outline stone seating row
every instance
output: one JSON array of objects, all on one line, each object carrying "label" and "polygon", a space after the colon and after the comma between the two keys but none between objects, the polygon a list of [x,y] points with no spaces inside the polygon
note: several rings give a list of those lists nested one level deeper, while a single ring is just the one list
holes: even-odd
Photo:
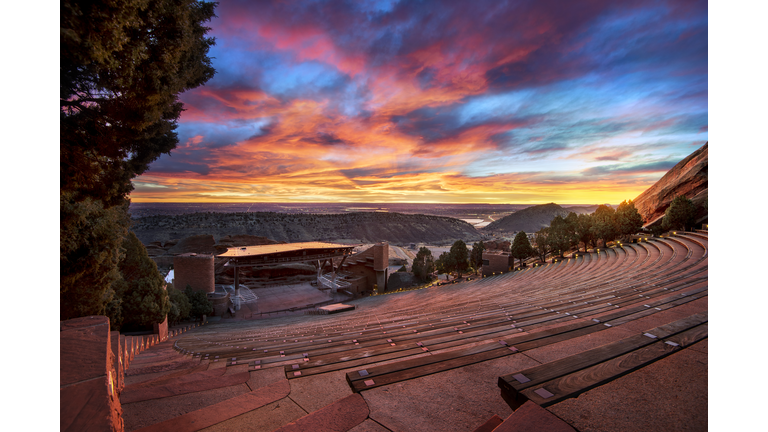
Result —
[{"label": "stone seating row", "polygon": [[[285,351],[280,355],[283,355],[283,357],[278,357],[273,359],[273,360],[277,360],[277,358],[281,358],[284,359],[287,357],[284,357],[290,353],[284,352],[287,350],[279,350],[281,351]],[[306,347],[298,347],[296,348],[300,351],[306,349]],[[328,333],[324,336],[337,337],[337,335],[332,335]],[[347,329],[348,331],[347,332],[351,334],[353,330],[358,330],[356,329]],[[477,282],[488,282],[488,279],[484,279],[480,281]],[[231,353],[227,353],[224,355],[235,354],[235,352],[234,352],[229,352]],[[232,345],[233,349],[235,347],[240,348],[238,345]],[[640,246],[641,248],[645,248],[644,247],[641,243]],[[343,349],[343,346],[342,346],[337,349]],[[324,348],[328,348],[330,347],[326,345]],[[313,344],[314,340],[310,339]],[[277,349],[276,347],[272,347],[273,349]],[[251,351],[253,351],[253,348],[251,348]],[[255,357],[259,357],[258,355]],[[305,358],[307,357],[301,356]],[[283,360],[281,361],[285,361],[287,360]],[[510,275],[514,275],[514,272],[513,274]],[[309,336],[312,337],[314,336]],[[298,339],[293,339],[296,340]],[[328,342],[323,342],[326,343]],[[225,353],[220,353],[223,354]]]},{"label": "stone seating row", "polygon": [[708,336],[708,312],[702,312],[599,347],[550,362],[499,377],[498,382],[502,396],[513,409],[530,400],[543,407],[549,406],[617,378],[678,351],[704,339]]},{"label": "stone seating row", "polygon": [[[357,350],[365,350],[365,356],[369,356],[373,359],[390,359],[419,352],[402,346],[402,343],[407,343],[408,339],[422,339],[426,340],[430,337],[444,337],[445,333],[456,334],[465,333],[465,336],[450,336],[451,343],[461,342],[465,339],[470,343],[472,335],[468,328],[456,333],[457,328],[451,328],[442,328],[415,334],[409,329],[400,333],[394,332],[389,334],[392,339],[388,340],[390,346],[384,343],[383,336],[373,335],[373,338],[362,339],[367,336],[356,336],[361,339],[353,339]],[[296,362],[291,360],[302,360],[309,363],[304,363],[299,366],[302,370],[307,367],[316,366],[323,366],[327,370],[334,370],[324,365],[329,361],[322,357],[339,356],[349,359],[356,359],[348,342],[341,342],[333,345],[324,340],[323,346],[312,349],[301,346],[295,354],[285,350],[278,356],[266,357],[262,354],[257,355],[259,359],[250,358],[255,366],[262,367]],[[533,317],[540,321],[528,320],[526,324],[536,324],[540,322],[547,322],[558,318],[554,315],[561,311],[549,312],[551,316],[542,318],[535,315],[547,315],[540,311],[543,307],[534,307],[528,315],[517,315],[518,319]],[[239,364],[248,360],[250,356],[246,355],[235,358],[232,363]],[[483,321],[471,322],[473,331],[477,328],[482,328]],[[565,319],[570,315],[567,309],[560,309],[564,312],[559,318]],[[291,370],[286,371],[288,375],[295,374],[296,365],[292,363]],[[609,307],[619,307],[618,303],[613,305],[602,306],[602,311]],[[600,307],[592,307],[593,311],[599,312]],[[509,321],[504,320],[505,328]],[[487,325],[493,328],[494,322]],[[310,353],[300,353],[302,351],[310,351]],[[464,324],[471,324],[464,320]],[[441,343],[447,343],[444,339]],[[580,310],[586,312],[585,308]],[[378,355],[386,357],[375,357]],[[368,350],[377,350],[372,352]]]},{"label": "stone seating row", "polygon": [[[577,322],[565,323],[542,330],[531,330],[543,326],[548,321],[540,322],[536,320],[519,322],[529,331],[522,333],[508,331],[486,332],[481,334],[482,340],[476,346],[468,343],[459,345],[467,348],[422,357],[403,360],[386,365],[363,369],[345,374],[350,385],[356,392],[455,368],[478,362],[512,354],[596,332],[636,319],[701,298],[706,296],[706,288],[698,288],[689,292],[683,297],[671,296],[645,304],[622,308],[599,319],[581,320]],[[301,364],[299,368],[285,367],[286,377],[306,375]],[[419,347],[432,348],[433,344],[418,342]],[[347,368],[345,364],[336,369]],[[436,343],[433,348],[440,348]]]}]

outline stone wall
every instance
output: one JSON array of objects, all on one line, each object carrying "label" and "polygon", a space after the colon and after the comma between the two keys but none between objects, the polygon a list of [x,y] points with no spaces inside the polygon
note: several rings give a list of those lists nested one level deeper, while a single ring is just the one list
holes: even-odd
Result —
[{"label": "stone wall", "polygon": [[[114,353],[108,318],[103,316],[89,316],[60,322],[60,431],[123,431],[122,409],[119,398],[119,390],[122,383],[119,379],[120,359]],[[119,339],[115,350],[119,351]]]},{"label": "stone wall", "polygon": [[211,303],[213,307],[213,316],[223,316],[226,314],[230,301],[230,294],[226,293],[225,295],[217,294],[209,294],[208,299]]},{"label": "stone wall", "polygon": [[388,243],[383,242],[373,246],[374,252],[373,256],[374,258],[374,270],[379,271],[383,271],[387,269],[389,265],[389,250]]},{"label": "stone wall", "polygon": [[509,272],[511,270],[510,253],[492,252],[484,251],[482,257],[483,261],[482,270],[482,274],[485,276]]}]

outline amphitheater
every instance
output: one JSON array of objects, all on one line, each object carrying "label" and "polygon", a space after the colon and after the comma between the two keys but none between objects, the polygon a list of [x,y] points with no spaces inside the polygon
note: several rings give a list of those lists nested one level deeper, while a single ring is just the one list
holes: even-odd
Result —
[{"label": "amphitheater", "polygon": [[264,319],[209,323],[171,337],[140,352],[126,366],[120,399],[126,431],[523,431],[694,431],[707,429],[708,277],[707,231],[681,233],[608,248],[544,266],[459,283],[354,300],[354,311],[330,315],[289,315]]}]

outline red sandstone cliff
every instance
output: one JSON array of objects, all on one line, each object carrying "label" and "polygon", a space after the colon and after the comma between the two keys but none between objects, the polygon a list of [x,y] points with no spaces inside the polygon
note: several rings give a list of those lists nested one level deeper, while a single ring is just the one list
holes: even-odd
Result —
[{"label": "red sandstone cliff", "polygon": [[692,200],[699,210],[698,219],[706,215],[705,205],[708,197],[708,142],[700,148],[677,164],[652,186],[639,195],[634,201],[635,206],[644,220],[644,224],[648,225],[661,219],[673,199],[680,194]]}]

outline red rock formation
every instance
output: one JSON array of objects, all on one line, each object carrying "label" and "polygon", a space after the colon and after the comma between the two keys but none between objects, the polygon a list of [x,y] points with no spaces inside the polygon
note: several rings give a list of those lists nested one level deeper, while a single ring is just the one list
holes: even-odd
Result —
[{"label": "red rock formation", "polygon": [[634,203],[643,219],[646,226],[661,220],[666,210],[676,196],[683,195],[691,199],[699,210],[697,219],[707,215],[703,205],[707,202],[708,192],[708,142],[706,144],[678,163],[652,186],[635,198]]}]

